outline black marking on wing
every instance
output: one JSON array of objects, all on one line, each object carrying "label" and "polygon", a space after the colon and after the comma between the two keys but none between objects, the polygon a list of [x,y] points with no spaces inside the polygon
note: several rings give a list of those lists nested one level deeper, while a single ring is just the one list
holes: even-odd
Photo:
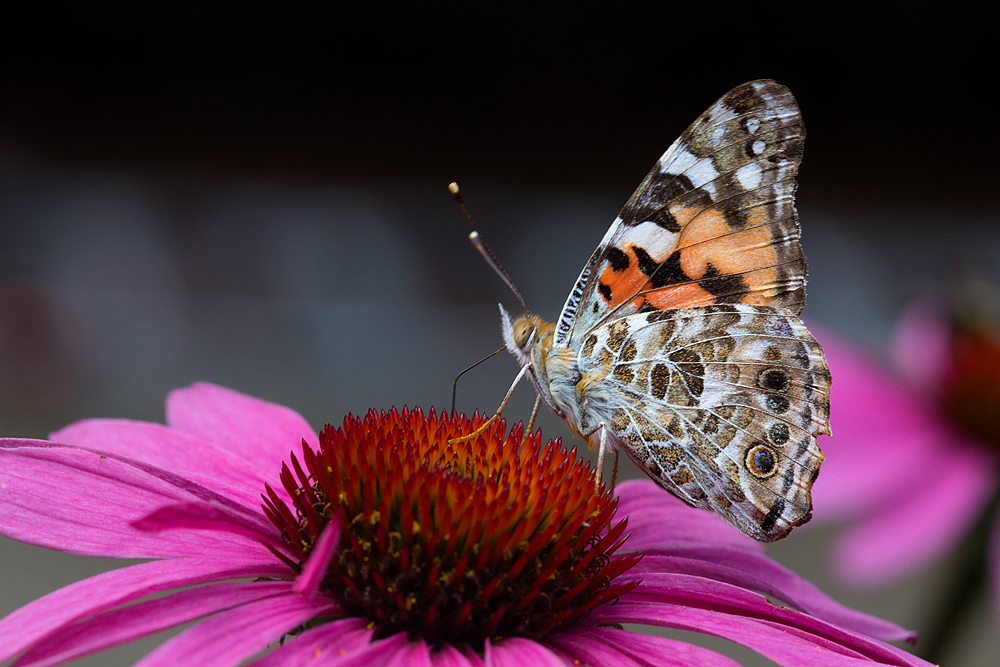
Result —
[{"label": "black marking on wing", "polygon": [[608,249],[605,257],[614,271],[619,272],[629,267],[631,263],[629,256],[618,248],[611,245]]}]

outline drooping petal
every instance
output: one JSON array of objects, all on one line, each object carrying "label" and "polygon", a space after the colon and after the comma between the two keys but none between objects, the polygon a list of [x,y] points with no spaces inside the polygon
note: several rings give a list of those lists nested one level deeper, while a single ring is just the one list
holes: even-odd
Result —
[{"label": "drooping petal", "polygon": [[633,569],[637,573],[667,572],[705,577],[763,593],[840,627],[863,634],[888,640],[915,640],[916,634],[888,621],[845,607],[830,598],[808,581],[762,554],[751,554],[735,549],[697,547],[688,549],[682,556],[646,552],[642,561]]},{"label": "drooping petal", "polygon": [[236,554],[230,554],[225,561],[194,558],[147,562],[103,573],[61,588],[18,609],[0,621],[0,636],[6,639],[0,643],[0,661],[6,660],[31,646],[50,634],[54,634],[75,621],[162,591],[231,579],[288,576],[288,566],[274,562],[273,556],[250,563],[239,563]]},{"label": "drooping petal", "polygon": [[161,424],[126,420],[91,419],[77,422],[50,435],[52,441],[118,454],[156,466],[183,476],[251,508],[260,507],[263,485],[272,480],[279,468],[267,469],[254,465],[215,441],[186,434]]},{"label": "drooping petal", "polygon": [[618,485],[616,491],[619,496],[617,516],[629,516],[628,530],[631,534],[627,546],[628,550],[669,549],[676,546],[696,544],[734,547],[751,552],[763,552],[763,546],[740,532],[720,518],[704,511],[692,508],[658,487],[651,480],[628,480]]},{"label": "drooping petal", "polygon": [[257,542],[231,534],[181,530],[158,534],[143,533],[131,524],[165,505],[194,501],[210,502],[265,526],[263,517],[200,485],[165,470],[118,455],[38,440],[0,439],[0,486],[5,492],[5,511],[0,514],[0,533],[20,541],[80,555],[125,558],[151,558],[181,556],[214,556],[222,558],[237,553],[248,556],[266,551]]},{"label": "drooping petal", "polygon": [[354,617],[333,621],[310,629],[298,635],[262,658],[251,663],[252,667],[304,667],[308,665],[332,664],[342,656],[361,650],[369,645],[374,630],[366,627],[368,620]]},{"label": "drooping petal", "polygon": [[321,534],[300,574],[295,580],[294,589],[297,593],[310,597],[317,595],[320,586],[328,568],[330,560],[340,537],[339,522],[330,522]]},{"label": "drooping petal", "polygon": [[208,383],[196,383],[188,387],[174,390],[168,394],[166,405],[166,420],[168,425],[180,431],[221,445],[266,473],[275,474],[292,451],[300,451],[303,438],[314,449],[318,448],[318,434],[298,413],[289,408]]},{"label": "drooping petal", "polygon": [[197,665],[201,667],[233,667],[262,650],[291,630],[314,617],[333,610],[328,599],[318,598],[310,600],[290,592],[290,596],[270,598],[249,603],[214,616],[191,627],[162,645],[138,663],[135,667],[175,667],[179,665]]},{"label": "drooping petal", "polygon": [[997,474],[995,465],[989,453],[978,447],[951,447],[947,465],[927,469],[924,474],[912,481],[913,488],[880,513],[846,529],[835,545],[832,562],[835,572],[849,582],[857,584],[883,583],[905,576],[939,556],[959,540],[970,528],[995,487]]},{"label": "drooping petal", "polygon": [[113,647],[229,609],[288,593],[292,582],[225,582],[184,590],[170,595],[109,610],[63,628],[36,645],[13,663],[11,667],[47,667]]},{"label": "drooping petal", "polygon": [[927,666],[926,662],[890,645],[843,629],[798,611],[773,605],[766,597],[728,584],[686,575],[655,574],[646,576],[637,588],[623,596],[617,605],[607,605],[594,611],[588,621],[593,624],[624,623],[643,623],[712,634],[740,643],[783,665],[851,665],[872,664]]},{"label": "drooping petal", "polygon": [[588,627],[584,626],[553,636],[547,640],[568,655],[576,656],[578,660],[590,665],[615,667],[619,665],[634,664],[643,666],[661,664],[667,655],[671,664],[680,667],[741,667],[736,661],[709,649],[681,641],[608,627]]},{"label": "drooping petal", "polygon": [[568,667],[571,663],[539,643],[531,640],[519,638],[510,638],[494,643],[487,640],[485,644],[484,661],[486,667]]}]

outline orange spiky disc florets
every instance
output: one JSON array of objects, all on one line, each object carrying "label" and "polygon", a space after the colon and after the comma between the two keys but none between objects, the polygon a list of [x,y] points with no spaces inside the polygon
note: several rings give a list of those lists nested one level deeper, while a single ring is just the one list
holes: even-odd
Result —
[{"label": "orange spiky disc florets", "polygon": [[505,436],[505,423],[498,419],[475,438],[455,443],[455,439],[472,433],[486,421],[481,417],[391,410],[387,413],[369,412],[363,419],[348,415],[339,430],[328,425],[320,435],[319,452],[303,444],[302,464],[294,456],[280,477],[295,506],[294,515],[270,488],[266,510],[285,537],[302,565],[327,522],[340,521],[341,539],[321,587],[349,613],[374,620],[379,637],[404,630],[431,643],[452,642],[481,646],[486,638],[517,637],[539,638],[634,587],[639,582],[615,580],[639,560],[637,555],[612,556],[625,540],[626,520],[610,525],[617,505],[610,492],[595,494],[592,470],[555,441],[542,446],[540,433],[525,437],[519,424]]}]

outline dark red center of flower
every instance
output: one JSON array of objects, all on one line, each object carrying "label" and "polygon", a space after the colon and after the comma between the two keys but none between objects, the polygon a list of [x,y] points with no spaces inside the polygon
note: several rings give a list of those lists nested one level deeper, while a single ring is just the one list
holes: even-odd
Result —
[{"label": "dark red center of flower", "polygon": [[348,415],[340,430],[328,425],[321,434],[318,453],[304,444],[302,464],[294,457],[281,473],[282,484],[294,500],[294,514],[270,490],[267,511],[299,559],[288,563],[298,570],[328,522],[339,521],[343,533],[321,587],[348,613],[369,618],[376,624],[378,637],[402,631],[433,644],[450,643],[481,648],[486,638],[520,637],[539,638],[633,588],[638,582],[616,580],[640,559],[637,554],[613,555],[625,540],[626,520],[611,524],[617,505],[610,492],[595,494],[592,470],[555,441],[542,446],[539,434],[525,437],[519,424],[507,436],[501,419],[470,440],[454,442],[484,424],[484,418],[393,410],[387,413],[370,412],[362,419]]},{"label": "dark red center of flower", "polygon": [[966,331],[958,329],[953,335],[951,344],[952,360],[951,372],[945,382],[943,397],[944,408],[951,419],[969,435],[1000,450],[1000,348],[1000,341],[993,331],[973,330]]}]

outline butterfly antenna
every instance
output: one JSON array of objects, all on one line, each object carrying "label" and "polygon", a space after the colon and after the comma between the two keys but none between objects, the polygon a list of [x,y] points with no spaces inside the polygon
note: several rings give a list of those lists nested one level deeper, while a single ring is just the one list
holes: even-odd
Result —
[{"label": "butterfly antenna", "polygon": [[468,237],[470,241],[486,261],[501,278],[514,294],[525,312],[529,310],[522,296],[507,273],[503,268],[494,254],[480,234],[478,229],[460,194],[459,187],[455,181],[449,185],[449,191],[468,221],[473,230]]},{"label": "butterfly antenna", "polygon": [[453,392],[451,408],[452,415],[455,411],[457,390],[457,384],[462,375],[502,352],[507,348],[502,347],[501,348],[460,372],[453,382]]}]

